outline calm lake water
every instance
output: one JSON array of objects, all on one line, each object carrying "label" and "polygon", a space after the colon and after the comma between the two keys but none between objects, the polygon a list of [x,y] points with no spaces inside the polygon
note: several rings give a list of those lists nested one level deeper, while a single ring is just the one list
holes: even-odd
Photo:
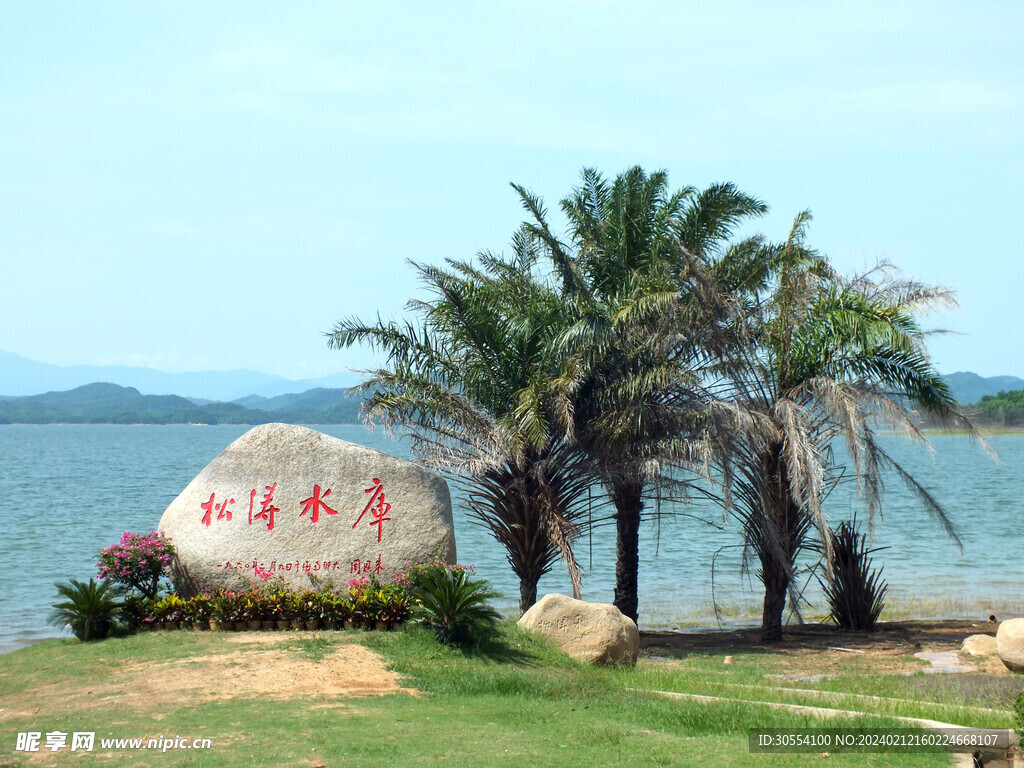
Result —
[{"label": "calm lake water", "polygon": [[[94,576],[97,550],[118,540],[123,530],[147,531],[156,527],[165,508],[205,465],[248,428],[236,426],[0,425],[0,524],[0,650],[9,650],[61,632],[47,623],[57,581]],[[998,463],[964,437],[934,436],[934,454],[899,437],[882,437],[887,449],[944,504],[964,543],[962,553],[894,476],[887,481],[884,511],[874,528],[875,545],[889,547],[875,556],[890,587],[888,617],[953,618],[1024,615],[1024,514],[1024,437],[990,437]],[[644,526],[640,592],[642,626],[707,626],[757,623],[761,596],[755,576],[741,574],[740,530],[712,507],[661,505],[661,518]],[[458,507],[455,516],[459,558],[508,597],[499,607],[510,613],[518,599],[518,585],[500,547]],[[614,581],[614,527],[603,525],[577,545],[578,558],[586,568],[584,599],[610,603]],[[357,425],[318,427],[333,436],[408,458],[407,446]],[[848,519],[859,508],[850,488],[839,488],[828,501],[833,520]],[[567,578],[556,572],[541,582],[541,592],[570,592]],[[811,604],[807,614],[821,613],[822,605],[814,578],[804,575]]]}]

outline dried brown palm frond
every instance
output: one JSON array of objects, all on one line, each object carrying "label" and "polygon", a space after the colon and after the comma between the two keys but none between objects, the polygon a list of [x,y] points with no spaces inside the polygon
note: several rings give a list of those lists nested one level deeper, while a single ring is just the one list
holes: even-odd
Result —
[{"label": "dried brown palm frond", "polygon": [[949,292],[900,279],[888,265],[850,279],[837,275],[819,255],[806,249],[804,231],[810,216],[800,214],[785,245],[765,252],[775,264],[754,294],[740,297],[734,303],[747,309],[747,334],[738,334],[732,383],[736,409],[732,432],[733,444],[722,465],[729,478],[733,513],[744,526],[746,554],[759,558],[766,592],[761,634],[767,641],[780,638],[782,611],[799,553],[811,544],[811,532],[817,531],[828,564],[833,563],[832,541],[822,504],[841,474],[830,445],[837,437],[845,442],[852,470],[867,509],[869,528],[880,508],[883,472],[892,471],[909,486],[955,542],[955,530],[938,501],[882,448],[876,438],[875,425],[894,427],[923,442],[915,408],[966,428],[977,437],[977,430],[957,407],[949,390],[928,361],[923,333],[913,312],[950,301]]},{"label": "dried brown palm frond", "polygon": [[565,326],[563,300],[533,274],[537,240],[523,229],[514,239],[512,259],[481,253],[477,264],[449,261],[445,267],[414,264],[433,297],[409,303],[409,309],[421,317],[421,325],[343,320],[329,335],[333,348],[364,342],[387,353],[388,361],[360,388],[369,395],[362,406],[365,420],[382,423],[390,431],[401,430],[410,440],[414,454],[427,466],[442,472],[464,489],[471,514],[486,525],[507,551],[508,557],[521,582],[521,595],[536,597],[536,580],[560,558],[565,562],[578,594],[581,572],[571,549],[581,527],[577,513],[583,490],[594,480],[566,448],[554,423],[572,417],[567,405],[576,384],[571,367],[555,356],[553,338]]},{"label": "dried brown palm frond", "polygon": [[489,530],[505,549],[509,563],[520,580],[520,609],[524,612],[537,600],[537,583],[560,559],[564,561],[572,582],[574,597],[581,597],[581,569],[573,551],[573,544],[586,530],[592,509],[588,507],[588,491],[591,481],[579,455],[571,455],[563,444],[544,456],[534,456],[519,464],[510,463],[490,468],[470,482],[458,482],[465,491],[471,518]]}]

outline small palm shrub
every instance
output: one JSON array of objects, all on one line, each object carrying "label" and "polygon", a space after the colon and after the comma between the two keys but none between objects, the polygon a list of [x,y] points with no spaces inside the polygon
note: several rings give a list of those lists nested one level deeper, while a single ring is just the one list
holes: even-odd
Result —
[{"label": "small palm shrub", "polygon": [[455,646],[465,646],[485,640],[493,634],[501,615],[486,603],[500,594],[490,590],[485,581],[470,579],[470,571],[454,568],[425,567],[418,570],[411,579],[410,594],[412,600],[411,617],[423,625],[431,628],[442,643]]},{"label": "small palm shrub", "polygon": [[53,604],[54,610],[50,620],[59,627],[68,626],[79,640],[86,641],[105,638],[116,625],[116,619],[122,608],[116,587],[109,582],[99,582],[91,578],[87,584],[73,579],[66,583],[55,585],[59,594],[65,601]]},{"label": "small palm shrub", "polygon": [[833,568],[826,581],[820,581],[830,609],[830,618],[845,630],[858,631],[873,631],[883,608],[887,585],[881,577],[882,569],[873,569],[870,555],[885,548],[867,549],[867,536],[856,532],[856,519],[852,524],[844,522],[835,530],[829,530],[834,557]]}]

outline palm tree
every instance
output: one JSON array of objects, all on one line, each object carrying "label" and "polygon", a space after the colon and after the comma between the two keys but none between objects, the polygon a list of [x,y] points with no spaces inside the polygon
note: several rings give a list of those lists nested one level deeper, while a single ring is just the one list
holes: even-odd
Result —
[{"label": "palm tree", "polygon": [[520,610],[525,611],[536,601],[538,580],[561,558],[566,562],[577,598],[580,593],[580,570],[572,551],[572,541],[579,535],[589,474],[552,427],[551,411],[559,386],[570,385],[553,354],[553,338],[565,325],[565,306],[558,296],[534,276],[535,246],[529,235],[520,231],[513,240],[513,257],[508,260],[489,253],[479,254],[480,267],[449,260],[447,269],[413,264],[434,297],[429,301],[410,301],[409,309],[422,317],[420,326],[381,321],[369,325],[356,319],[343,320],[328,334],[330,347],[339,348],[362,342],[387,353],[387,363],[361,388],[370,394],[362,407],[368,419],[380,419],[390,430],[400,425],[412,439],[414,452],[425,462],[443,472],[464,488],[471,516],[488,528],[506,550],[509,563],[520,580]]},{"label": "palm tree", "polygon": [[569,243],[562,243],[551,231],[542,201],[521,187],[514,185],[533,221],[525,225],[551,261],[572,314],[572,322],[557,340],[559,351],[573,359],[577,386],[562,388],[572,396],[571,406],[559,410],[572,418],[562,424],[567,439],[585,455],[608,492],[614,507],[617,539],[615,605],[634,621],[638,618],[639,535],[647,494],[654,485],[671,481],[666,464],[682,465],[698,470],[708,464],[715,437],[711,399],[705,387],[708,372],[718,363],[721,308],[702,264],[725,248],[735,228],[749,217],[763,214],[766,206],[728,184],[714,185],[699,193],[691,186],[670,194],[665,172],[647,173],[635,166],[608,184],[596,170],[584,169],[581,184],[560,205],[569,223]]},{"label": "palm tree", "polygon": [[716,276],[728,281],[744,316],[743,332],[734,337],[736,419],[732,445],[722,462],[728,480],[733,512],[743,524],[746,552],[758,558],[765,593],[761,635],[766,642],[781,639],[783,613],[797,558],[816,531],[831,563],[830,535],[822,502],[840,474],[830,446],[833,438],[843,438],[871,521],[879,505],[882,470],[893,469],[917,494],[955,540],[955,532],[938,502],[884,451],[876,439],[876,425],[896,427],[921,440],[911,407],[971,429],[943,380],[928,362],[924,334],[914,313],[952,300],[948,292],[904,280],[886,265],[850,280],[841,276],[804,243],[809,213],[798,215],[786,243],[716,265]]}]

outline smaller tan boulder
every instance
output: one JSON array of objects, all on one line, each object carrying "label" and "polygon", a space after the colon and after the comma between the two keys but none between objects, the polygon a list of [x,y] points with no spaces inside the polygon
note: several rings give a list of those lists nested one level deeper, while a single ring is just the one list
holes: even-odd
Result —
[{"label": "smaller tan boulder", "polygon": [[966,654],[972,656],[991,656],[997,654],[997,644],[995,636],[982,634],[968,636],[963,642],[961,647],[961,651]]},{"label": "smaller tan boulder", "polygon": [[996,649],[999,657],[1006,667],[1012,671],[1024,672],[1024,618],[1016,618],[1002,622],[997,630],[996,639]]},{"label": "smaller tan boulder", "polygon": [[590,603],[558,594],[547,594],[519,619],[519,626],[542,635],[578,661],[596,664],[635,664],[639,648],[639,632],[636,624],[613,605]]}]

